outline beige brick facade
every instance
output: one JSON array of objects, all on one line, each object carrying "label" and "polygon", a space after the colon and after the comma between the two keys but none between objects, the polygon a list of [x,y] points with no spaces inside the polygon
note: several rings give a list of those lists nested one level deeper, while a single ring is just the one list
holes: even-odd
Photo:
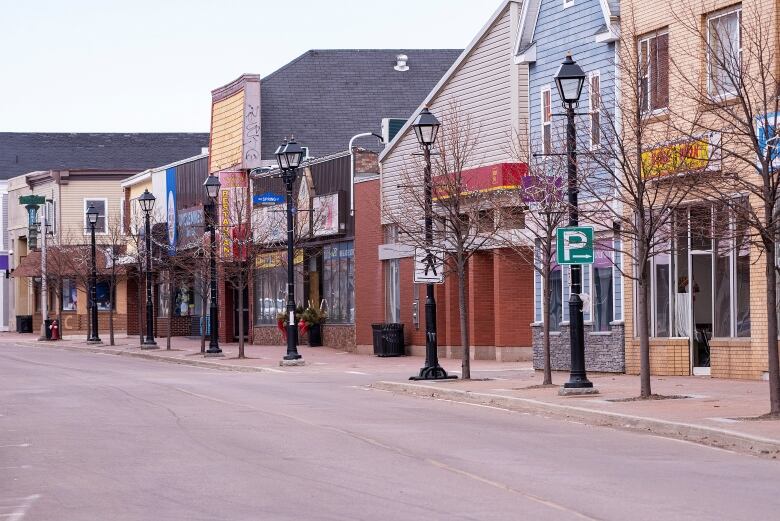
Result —
[{"label": "beige brick facade", "polygon": [[[669,120],[691,120],[698,108],[691,94],[691,83],[707,81],[706,46],[690,29],[697,26],[705,32],[708,14],[736,6],[742,6],[743,35],[755,23],[757,15],[768,30],[776,32],[772,40],[777,49],[780,36],[778,25],[778,11],[780,4],[777,0],[757,0],[738,2],[723,0],[669,0],[667,8],[660,7],[658,3],[641,0],[621,1],[623,45],[633,45],[636,51],[638,38],[658,32],[668,31],[670,64],[669,81],[669,109],[658,115],[653,132],[658,131],[668,142],[684,136],[670,130]],[[712,338],[710,342],[711,373],[712,377],[752,379],[762,378],[767,370],[767,295],[765,269],[765,257],[754,246],[750,253],[750,338]],[[690,375],[692,370],[690,338],[650,338],[651,373],[657,375]],[[625,296],[626,348],[626,372],[632,374],[639,374],[639,341],[635,332],[635,294],[631,283],[627,282]],[[745,164],[724,160],[721,169],[737,172],[739,176],[753,176],[758,180],[756,171]],[[775,57],[773,74],[777,75],[780,65]],[[751,198],[750,203],[756,206],[761,203]],[[756,155],[746,148],[745,154]],[[630,273],[632,266],[625,266]],[[707,175],[706,171],[695,175]],[[703,118],[711,116],[704,112]]]}]

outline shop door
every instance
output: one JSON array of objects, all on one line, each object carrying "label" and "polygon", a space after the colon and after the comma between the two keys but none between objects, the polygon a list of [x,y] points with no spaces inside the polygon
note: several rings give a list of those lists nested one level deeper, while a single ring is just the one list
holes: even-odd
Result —
[{"label": "shop door", "polygon": [[248,340],[249,328],[249,311],[248,288],[244,287],[242,291],[243,295],[243,309],[239,309],[239,295],[238,290],[234,289],[233,291],[234,315],[233,319],[234,331],[234,338],[239,339],[239,313],[243,313],[243,337]]},{"label": "shop door", "polygon": [[691,287],[692,311],[691,362],[694,375],[708,375],[710,371],[710,342],[713,331],[713,284],[712,253],[692,253],[691,258],[692,282]]}]

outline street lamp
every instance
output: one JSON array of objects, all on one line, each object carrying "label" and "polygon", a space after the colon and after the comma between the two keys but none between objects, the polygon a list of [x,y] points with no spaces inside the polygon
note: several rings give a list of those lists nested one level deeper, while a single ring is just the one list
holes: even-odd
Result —
[{"label": "street lamp", "polygon": [[[433,221],[431,149],[435,142],[441,124],[434,115],[429,111],[428,107],[424,107],[413,124],[414,130],[418,141],[423,151],[425,164],[424,173],[424,192],[425,216],[424,225],[426,254],[431,256],[433,243]],[[426,323],[426,355],[425,366],[421,368],[418,376],[412,376],[410,380],[431,380],[456,378],[448,375],[444,368],[439,365],[438,356],[436,312],[436,304],[434,292],[434,284],[428,283],[426,287],[425,317]]]},{"label": "street lamp", "polygon": [[301,362],[301,356],[297,350],[297,330],[295,322],[294,267],[294,252],[293,203],[292,197],[293,185],[297,177],[297,170],[303,158],[304,152],[294,139],[294,138],[278,147],[275,153],[279,167],[282,172],[282,179],[286,188],[287,247],[287,314],[288,318],[287,331],[287,351],[282,363],[293,364]]},{"label": "street lamp", "polygon": [[154,324],[152,294],[152,283],[151,260],[152,253],[150,216],[157,198],[146,189],[139,199],[139,203],[145,216],[145,235],[146,257],[146,337],[141,346],[142,349],[157,349],[158,347],[154,337]]},{"label": "street lamp", "polygon": [[217,200],[221,187],[219,179],[213,175],[209,175],[203,185],[209,201],[205,208],[207,226],[210,232],[210,339],[209,346],[205,353],[205,357],[219,357],[224,355],[219,346],[218,333],[217,281],[216,258],[216,226],[218,221],[217,208]]},{"label": "street lamp", "polygon": [[97,279],[96,258],[96,248],[95,231],[97,222],[99,217],[99,213],[95,208],[93,204],[90,204],[86,213],[87,221],[90,227],[91,239],[91,263],[90,286],[90,298],[91,330],[87,342],[96,344],[102,342],[98,335],[97,289],[96,288]]},{"label": "street lamp", "polygon": [[[578,188],[576,154],[575,108],[578,104],[585,79],[585,73],[569,53],[555,75],[555,80],[559,95],[566,110],[567,122],[566,142],[567,146],[567,176],[569,215],[569,227],[575,227],[579,225],[578,204]],[[573,264],[571,268],[571,289],[569,301],[571,365],[570,380],[564,384],[564,389],[589,389],[594,386],[587,378],[585,366],[584,343],[583,304],[580,294],[582,290],[581,273],[583,267],[579,264]]]}]

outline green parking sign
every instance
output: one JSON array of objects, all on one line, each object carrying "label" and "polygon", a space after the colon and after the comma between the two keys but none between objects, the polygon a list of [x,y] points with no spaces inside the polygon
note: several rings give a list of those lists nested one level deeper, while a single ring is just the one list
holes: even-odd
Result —
[{"label": "green parking sign", "polygon": [[594,246],[594,231],[593,227],[569,227],[565,228],[558,228],[556,245],[557,253],[557,263],[560,265],[583,264],[593,264],[595,259]]}]

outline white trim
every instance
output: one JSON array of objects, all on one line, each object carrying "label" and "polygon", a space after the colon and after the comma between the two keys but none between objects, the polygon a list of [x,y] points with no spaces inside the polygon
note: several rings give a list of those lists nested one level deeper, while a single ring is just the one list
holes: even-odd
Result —
[{"label": "white trim", "polygon": [[[547,84],[540,87],[540,134],[542,146],[542,154],[550,154],[552,151],[552,117],[546,123],[545,118],[545,93],[549,93],[550,107],[550,114],[552,115],[552,90],[550,84]],[[549,150],[545,148],[545,125],[549,126],[550,132],[550,145]],[[546,161],[549,157],[543,156],[541,160]]]},{"label": "white trim", "polygon": [[90,235],[90,229],[89,224],[87,221],[86,213],[88,208],[87,201],[104,201],[104,231],[98,231],[96,226],[95,235],[108,235],[108,227],[109,203],[108,198],[102,197],[83,197],[83,235],[86,236]]},{"label": "white trim", "polygon": [[[600,145],[602,140],[600,122],[601,121],[600,114],[603,99],[602,94],[600,72],[599,70],[593,70],[588,75],[588,95],[589,119],[589,141],[591,150],[597,149]],[[599,139],[598,143],[594,143],[593,138],[593,117],[594,113],[599,115]],[[598,77],[598,91],[599,105],[594,112],[593,105],[593,79]]]},{"label": "white trim", "polygon": [[563,0],[563,8],[564,10],[575,5],[575,0]]},{"label": "white trim", "polygon": [[535,41],[526,51],[520,54],[517,54],[514,60],[516,64],[535,63],[537,59],[537,46]]},{"label": "white trim", "polygon": [[737,92],[725,92],[721,94],[713,94],[711,85],[712,74],[711,55],[712,49],[710,45],[710,30],[712,21],[736,13],[738,14],[738,23],[737,27],[739,32],[738,39],[740,43],[739,53],[740,67],[742,59],[742,29],[741,20],[742,4],[726,8],[707,15],[706,19],[707,33],[706,49],[707,73],[707,92],[710,97],[716,100],[723,101],[737,97]]},{"label": "white trim", "polygon": [[208,153],[201,154],[184,159],[165,165],[151,168],[138,173],[131,176],[122,181],[120,185],[123,189],[134,185],[146,180],[151,177],[153,173],[162,171],[191,162],[208,157]]},{"label": "white trim", "polygon": [[511,2],[517,3],[517,0],[503,0],[503,2],[452,65],[436,85],[429,93],[392,140],[379,155],[378,160],[381,163],[406,135],[417,117],[424,107],[428,106],[438,95],[444,88],[474,50],[504,13]]}]

